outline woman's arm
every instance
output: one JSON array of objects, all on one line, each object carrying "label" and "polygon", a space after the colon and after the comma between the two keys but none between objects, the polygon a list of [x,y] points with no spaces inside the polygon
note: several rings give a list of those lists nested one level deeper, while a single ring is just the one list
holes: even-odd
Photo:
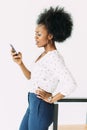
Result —
[{"label": "woman's arm", "polygon": [[11,51],[11,54],[14,62],[16,62],[20,67],[23,73],[27,79],[30,79],[31,77],[31,72],[27,69],[22,60],[22,53],[19,52],[18,54],[15,52]]},{"label": "woman's arm", "polygon": [[53,103],[65,97],[64,96],[64,95],[60,93],[59,93],[54,96],[52,96],[52,94],[43,90],[40,88],[39,87],[36,91],[37,97],[49,103]]},{"label": "woman's arm", "polygon": [[30,79],[31,77],[31,73],[26,67],[22,61],[20,65],[19,65],[23,73],[27,79]]},{"label": "woman's arm", "polygon": [[[52,103],[56,102],[56,101],[60,100],[65,97],[63,94],[59,93],[57,94],[50,99],[49,102]],[[49,99],[49,98],[48,97],[48,99]]]}]

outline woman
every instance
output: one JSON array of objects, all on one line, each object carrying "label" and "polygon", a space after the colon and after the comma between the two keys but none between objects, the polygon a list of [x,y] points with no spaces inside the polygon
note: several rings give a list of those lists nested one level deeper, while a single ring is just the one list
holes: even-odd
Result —
[{"label": "woman", "polygon": [[16,52],[11,51],[12,56],[14,61],[19,65],[24,74],[27,79],[29,79],[32,84],[29,91],[28,96],[29,107],[28,107],[21,124],[19,130],[48,130],[48,128],[52,122],[53,121],[54,103],[55,102],[70,94],[76,87],[76,84],[71,74],[67,68],[64,62],[63,58],[59,53],[55,45],[55,42],[59,42],[59,43],[64,41],[69,37],[71,36],[72,28],[73,25],[71,17],[67,12],[65,12],[63,8],[58,8],[60,7],[53,8],[51,6],[49,10],[45,9],[39,16],[37,20],[37,26],[35,30],[35,35],[36,45],[39,47],[44,47],[44,52],[37,58],[32,67],[29,71],[25,66],[22,60],[22,54],[19,52],[17,55]]}]

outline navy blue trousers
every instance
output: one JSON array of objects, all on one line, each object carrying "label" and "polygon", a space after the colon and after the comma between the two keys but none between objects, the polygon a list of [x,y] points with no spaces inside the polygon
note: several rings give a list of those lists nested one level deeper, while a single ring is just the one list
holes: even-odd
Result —
[{"label": "navy blue trousers", "polygon": [[48,130],[49,127],[53,121],[54,109],[54,104],[50,104],[38,98],[37,98],[36,94],[32,93],[29,93],[28,95],[28,99],[29,107],[28,107],[26,112],[21,123],[19,130]]}]

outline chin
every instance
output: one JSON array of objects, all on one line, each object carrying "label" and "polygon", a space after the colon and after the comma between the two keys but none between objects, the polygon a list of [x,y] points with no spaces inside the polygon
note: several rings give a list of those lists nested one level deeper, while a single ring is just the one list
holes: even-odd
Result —
[{"label": "chin", "polygon": [[40,45],[37,44],[37,48],[38,46],[39,48],[44,46]]}]

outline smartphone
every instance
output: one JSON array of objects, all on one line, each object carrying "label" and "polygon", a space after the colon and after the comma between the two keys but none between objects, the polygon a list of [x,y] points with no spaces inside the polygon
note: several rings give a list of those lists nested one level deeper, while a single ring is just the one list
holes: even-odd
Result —
[{"label": "smartphone", "polygon": [[17,52],[12,44],[10,44],[10,45],[12,49],[12,51],[17,53]]}]

